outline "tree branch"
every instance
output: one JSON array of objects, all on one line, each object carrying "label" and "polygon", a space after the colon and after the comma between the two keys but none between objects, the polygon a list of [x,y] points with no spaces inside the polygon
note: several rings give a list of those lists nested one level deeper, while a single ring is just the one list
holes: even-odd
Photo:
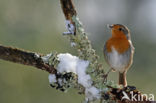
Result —
[{"label": "tree branch", "polygon": [[[74,28],[75,26],[75,23],[72,19],[73,16],[77,16],[77,14],[74,6],[72,0],[60,0],[61,5],[63,13],[64,13],[66,20],[68,20],[72,23],[70,24],[73,24]],[[76,36],[76,28],[75,28],[74,29],[74,33]]]},{"label": "tree branch", "polygon": [[75,8],[73,4],[72,0],[60,0],[62,9],[64,13],[66,20],[71,20],[72,22],[72,17],[77,15]]},{"label": "tree branch", "polygon": [[55,73],[56,69],[52,66],[48,64],[44,63],[41,57],[42,56],[44,55],[36,53],[35,53],[27,51],[26,51],[16,48],[9,47],[0,45],[0,59],[1,59],[12,62],[17,63],[18,63],[31,66],[35,67],[39,69],[44,70],[50,73]]}]

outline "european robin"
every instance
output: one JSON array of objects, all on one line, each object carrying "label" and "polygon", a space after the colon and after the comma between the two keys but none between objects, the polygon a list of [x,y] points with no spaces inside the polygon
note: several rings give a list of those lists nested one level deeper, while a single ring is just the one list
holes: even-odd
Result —
[{"label": "european robin", "polygon": [[131,40],[130,33],[129,29],[125,26],[120,24],[112,24],[114,25],[109,25],[110,30],[111,28],[112,35],[109,40],[107,40],[104,46],[104,56],[106,61],[109,65],[112,68],[109,70],[118,71],[119,73],[119,84],[124,86],[125,88],[127,85],[126,74],[128,69],[129,69],[131,65],[133,60],[134,48]]}]

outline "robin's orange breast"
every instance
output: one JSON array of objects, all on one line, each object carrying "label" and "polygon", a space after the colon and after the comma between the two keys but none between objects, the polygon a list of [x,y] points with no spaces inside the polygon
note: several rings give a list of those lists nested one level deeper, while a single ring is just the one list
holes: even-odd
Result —
[{"label": "robin's orange breast", "polygon": [[106,48],[107,52],[112,52],[112,47],[120,54],[124,53],[126,51],[130,48],[130,44],[126,37],[113,37],[109,39],[106,43]]}]

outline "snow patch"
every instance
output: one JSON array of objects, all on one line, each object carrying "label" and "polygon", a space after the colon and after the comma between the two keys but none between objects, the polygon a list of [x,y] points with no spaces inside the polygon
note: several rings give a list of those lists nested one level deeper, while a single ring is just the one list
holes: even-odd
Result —
[{"label": "snow patch", "polygon": [[65,22],[66,26],[66,29],[69,31],[62,33],[65,34],[74,34],[75,30],[75,28],[73,24],[72,24],[70,20],[66,20]]},{"label": "snow patch", "polygon": [[52,84],[56,82],[57,82],[56,79],[56,78],[55,74],[49,74],[49,78],[48,76],[49,80],[49,83]]},{"label": "snow patch", "polygon": [[85,93],[86,97],[86,101],[92,101],[96,99],[99,99],[100,97],[99,91],[96,87],[92,86],[88,88],[86,88]]},{"label": "snow patch", "polygon": [[[76,74],[77,74],[78,78],[78,83],[82,85],[85,89],[86,100],[89,101],[96,100],[94,99],[99,99],[100,97],[100,90],[93,86],[92,87],[92,83],[93,83],[91,78],[89,74],[86,74],[86,70],[89,65],[89,61],[84,60],[80,59],[79,58],[68,53],[64,53],[66,54],[61,54],[57,55],[59,62],[58,66],[57,67],[57,71],[60,73],[65,73],[65,72],[67,73],[72,72]],[[51,79],[51,80],[48,81],[53,81],[56,79],[54,77],[54,80]],[[63,81],[59,80],[60,84],[61,84],[61,82]]]}]

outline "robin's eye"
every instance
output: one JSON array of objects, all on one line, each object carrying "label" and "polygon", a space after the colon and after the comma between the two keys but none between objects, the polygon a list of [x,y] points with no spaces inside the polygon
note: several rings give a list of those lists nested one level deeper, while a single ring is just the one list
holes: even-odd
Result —
[{"label": "robin's eye", "polygon": [[119,28],[119,31],[122,31],[122,28]]}]

